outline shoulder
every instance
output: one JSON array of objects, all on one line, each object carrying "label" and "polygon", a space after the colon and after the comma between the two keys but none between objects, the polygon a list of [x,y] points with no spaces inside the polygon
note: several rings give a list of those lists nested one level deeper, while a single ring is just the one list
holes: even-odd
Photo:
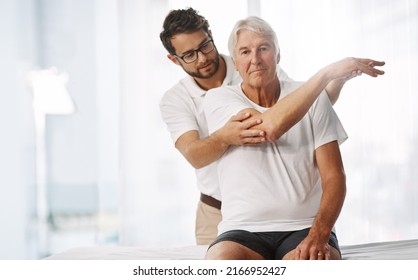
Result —
[{"label": "shoulder", "polygon": [[298,88],[304,83],[300,81],[286,80],[280,80],[280,84],[281,90],[280,98],[282,98],[287,95],[289,94]]},{"label": "shoulder", "polygon": [[209,90],[206,95],[205,99],[211,98],[209,99],[218,98],[222,98],[234,96],[238,95],[240,90],[240,85],[232,85],[230,86],[224,86],[212,89]]},{"label": "shoulder", "polygon": [[174,85],[164,93],[160,101],[160,104],[176,102],[177,101],[181,102],[181,100],[185,101],[187,100],[191,100],[193,96],[198,95],[196,96],[204,95],[205,92],[197,86],[193,79],[189,76],[186,76],[186,77],[180,80]]}]

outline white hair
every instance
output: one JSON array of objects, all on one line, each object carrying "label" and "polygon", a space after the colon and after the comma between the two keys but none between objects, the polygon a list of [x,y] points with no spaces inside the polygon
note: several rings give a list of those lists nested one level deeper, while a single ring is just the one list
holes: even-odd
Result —
[{"label": "white hair", "polygon": [[246,30],[254,32],[271,38],[278,55],[280,54],[280,50],[276,33],[270,25],[264,20],[258,17],[254,16],[250,16],[245,19],[239,20],[235,25],[230,35],[228,42],[228,47],[231,57],[235,59],[235,48],[237,43],[237,39],[238,35],[241,30]]}]

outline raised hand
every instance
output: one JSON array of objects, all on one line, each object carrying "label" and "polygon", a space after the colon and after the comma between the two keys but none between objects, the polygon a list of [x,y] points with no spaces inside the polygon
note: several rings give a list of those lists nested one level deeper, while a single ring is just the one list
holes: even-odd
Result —
[{"label": "raised hand", "polygon": [[377,77],[384,74],[385,72],[374,67],[386,65],[384,61],[379,61],[366,58],[361,58],[349,57],[333,63],[327,66],[323,69],[329,76],[331,80],[337,79],[348,80],[354,77],[361,75],[363,73],[373,77]]}]

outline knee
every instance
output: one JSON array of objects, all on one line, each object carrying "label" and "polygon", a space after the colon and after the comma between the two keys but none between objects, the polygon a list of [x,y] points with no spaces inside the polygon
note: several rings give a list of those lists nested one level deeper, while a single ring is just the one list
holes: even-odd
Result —
[{"label": "knee", "polygon": [[228,259],[228,253],[226,249],[220,242],[214,245],[209,248],[204,258],[206,260],[223,260]]},{"label": "knee", "polygon": [[204,259],[211,260],[261,260],[265,258],[258,253],[238,243],[231,241],[222,241],[212,246],[207,252]]}]

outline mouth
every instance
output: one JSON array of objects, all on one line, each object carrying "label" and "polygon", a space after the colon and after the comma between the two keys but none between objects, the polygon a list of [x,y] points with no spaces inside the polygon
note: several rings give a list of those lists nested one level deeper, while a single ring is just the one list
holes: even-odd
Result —
[{"label": "mouth", "polygon": [[207,63],[207,64],[202,66],[197,69],[201,70],[205,70],[211,67],[212,63],[211,62]]},{"label": "mouth", "polygon": [[249,71],[249,75],[250,74],[261,72],[267,70],[265,69],[257,69]]}]

